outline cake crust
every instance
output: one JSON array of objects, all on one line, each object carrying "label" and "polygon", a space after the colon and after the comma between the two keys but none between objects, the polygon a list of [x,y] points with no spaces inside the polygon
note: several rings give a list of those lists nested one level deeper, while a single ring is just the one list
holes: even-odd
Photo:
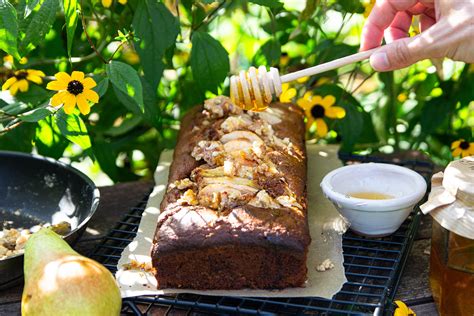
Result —
[{"label": "cake crust", "polygon": [[306,207],[306,153],[304,143],[305,130],[302,111],[293,105],[277,103],[271,105],[271,110],[263,114],[244,113],[232,104],[228,98],[219,97],[208,101],[205,105],[193,108],[183,119],[169,175],[168,189],[163,200],[151,251],[152,262],[159,288],[222,289],[240,289],[244,288],[275,289],[303,286],[306,279],[306,256],[310,239]]}]

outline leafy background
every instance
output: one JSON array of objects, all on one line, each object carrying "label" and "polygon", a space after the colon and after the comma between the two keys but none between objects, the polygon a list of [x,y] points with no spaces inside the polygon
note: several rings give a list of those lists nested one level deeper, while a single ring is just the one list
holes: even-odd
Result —
[{"label": "leafy background", "polygon": [[[283,1],[271,0],[200,1],[194,0],[130,0],[124,5],[115,0],[108,9],[98,0],[0,0],[0,54],[15,56],[13,64],[6,58],[0,69],[0,82],[4,82],[15,69],[38,69],[46,73],[46,83],[57,71],[81,70],[96,80],[100,100],[86,117],[77,113],[69,115],[48,106],[52,93],[41,86],[30,84],[29,90],[12,98],[8,92],[2,92],[0,100],[0,149],[37,153],[71,162],[101,184],[150,177],[164,148],[173,148],[182,115],[194,105],[217,94],[228,94],[228,75],[253,65],[275,66],[285,73],[357,52],[362,25],[374,1],[332,0]],[[445,60],[426,60],[403,70],[381,74],[374,73],[366,62],[346,67],[310,78],[305,82],[294,84],[300,98],[307,90],[322,96],[331,94],[337,98],[336,104],[345,108],[347,114],[343,120],[327,121],[331,131],[320,143],[340,143],[342,151],[367,154],[411,149],[420,150],[428,154],[438,163],[444,164],[453,159],[449,146],[456,139],[472,139],[474,128],[474,70],[471,65]],[[308,138],[315,139],[314,130],[309,130]],[[418,32],[414,22],[411,33]]]}]

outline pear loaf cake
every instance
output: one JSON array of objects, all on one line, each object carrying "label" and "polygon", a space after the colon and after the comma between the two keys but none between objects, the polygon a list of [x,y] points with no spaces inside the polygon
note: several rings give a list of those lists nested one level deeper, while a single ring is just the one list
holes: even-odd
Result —
[{"label": "pear loaf cake", "polygon": [[216,97],[193,109],[184,117],[170,169],[168,187],[163,200],[151,251],[152,261],[159,288],[220,289],[277,289],[303,286],[306,280],[306,259],[310,238],[307,218],[305,128],[302,113],[298,107],[287,104],[274,103],[264,112],[247,112],[236,106],[226,97]]}]

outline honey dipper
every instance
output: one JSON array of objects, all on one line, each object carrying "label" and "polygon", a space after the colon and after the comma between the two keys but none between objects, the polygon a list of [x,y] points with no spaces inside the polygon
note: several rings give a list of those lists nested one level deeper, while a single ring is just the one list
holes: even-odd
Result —
[{"label": "honey dipper", "polygon": [[271,67],[268,72],[265,66],[261,66],[257,69],[251,66],[247,73],[243,70],[237,75],[231,76],[230,81],[230,96],[233,102],[246,110],[259,111],[265,110],[272,100],[273,96],[278,97],[282,92],[282,83],[290,82],[304,77],[311,76],[341,67],[353,63],[367,59],[379,48],[375,48],[370,50],[354,54],[312,67],[284,75],[280,76],[278,69]]}]

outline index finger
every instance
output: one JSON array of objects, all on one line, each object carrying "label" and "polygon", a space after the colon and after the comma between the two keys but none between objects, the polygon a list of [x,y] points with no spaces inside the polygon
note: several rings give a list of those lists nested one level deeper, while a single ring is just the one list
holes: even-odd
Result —
[{"label": "index finger", "polygon": [[384,35],[384,30],[390,26],[398,12],[407,10],[416,5],[420,1],[416,0],[381,0],[376,2],[376,3],[366,22],[362,31],[361,46],[361,51],[380,46],[382,40]]}]

